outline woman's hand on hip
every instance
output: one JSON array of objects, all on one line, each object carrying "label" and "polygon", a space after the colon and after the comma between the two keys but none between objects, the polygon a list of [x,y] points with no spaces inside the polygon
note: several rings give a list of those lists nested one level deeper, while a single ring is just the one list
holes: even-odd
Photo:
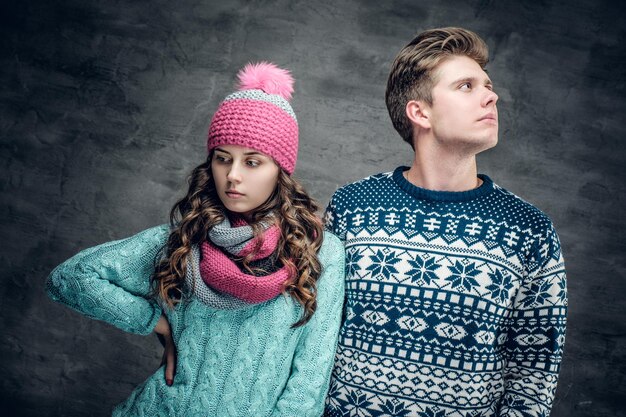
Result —
[{"label": "woman's hand on hip", "polygon": [[176,355],[177,357],[176,349],[172,335],[171,328],[166,316],[162,314],[157,323],[154,330],[164,346],[164,351],[161,365],[165,364],[165,378],[168,386],[172,385],[174,380],[176,365]]}]

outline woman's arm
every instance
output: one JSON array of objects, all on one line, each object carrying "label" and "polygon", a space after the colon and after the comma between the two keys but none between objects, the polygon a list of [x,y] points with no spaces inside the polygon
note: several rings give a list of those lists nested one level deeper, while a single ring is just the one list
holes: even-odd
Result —
[{"label": "woman's arm", "polygon": [[292,364],[292,373],[272,415],[273,417],[284,416],[319,416],[323,413],[324,402],[329,385],[330,377],[334,361],[337,339],[340,326],[344,294],[345,255],[342,243],[333,235],[326,232],[324,238],[325,242],[320,254],[320,259],[325,267],[318,282],[317,301],[318,305],[316,311],[303,330]]},{"label": "woman's arm", "polygon": [[150,299],[150,278],[154,270],[155,262],[166,242],[170,229],[165,225],[146,230],[130,238],[106,243],[80,252],[54,269],[48,278],[46,284],[46,291],[51,298],[91,318],[104,321],[128,332],[145,335],[153,331],[161,315],[161,309],[155,301]]}]

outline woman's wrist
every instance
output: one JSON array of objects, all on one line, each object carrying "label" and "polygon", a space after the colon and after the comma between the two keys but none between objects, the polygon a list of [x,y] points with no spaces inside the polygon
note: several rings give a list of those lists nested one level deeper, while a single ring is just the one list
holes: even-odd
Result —
[{"label": "woman's wrist", "polygon": [[166,336],[168,336],[171,332],[169,324],[165,315],[163,314],[162,313],[154,329],[154,332],[161,335]]}]

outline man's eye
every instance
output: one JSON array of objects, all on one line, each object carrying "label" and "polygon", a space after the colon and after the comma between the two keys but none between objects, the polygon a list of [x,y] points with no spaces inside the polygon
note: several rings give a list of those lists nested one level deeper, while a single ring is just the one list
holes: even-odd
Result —
[{"label": "man's eye", "polygon": [[471,83],[467,82],[460,85],[459,89],[463,91],[467,91],[471,90]]}]

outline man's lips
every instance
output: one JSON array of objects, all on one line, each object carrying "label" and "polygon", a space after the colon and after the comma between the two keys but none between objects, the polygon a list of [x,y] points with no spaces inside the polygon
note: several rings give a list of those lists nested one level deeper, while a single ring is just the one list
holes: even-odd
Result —
[{"label": "man's lips", "polygon": [[490,120],[495,122],[497,119],[495,113],[488,113],[479,119],[479,121]]}]

